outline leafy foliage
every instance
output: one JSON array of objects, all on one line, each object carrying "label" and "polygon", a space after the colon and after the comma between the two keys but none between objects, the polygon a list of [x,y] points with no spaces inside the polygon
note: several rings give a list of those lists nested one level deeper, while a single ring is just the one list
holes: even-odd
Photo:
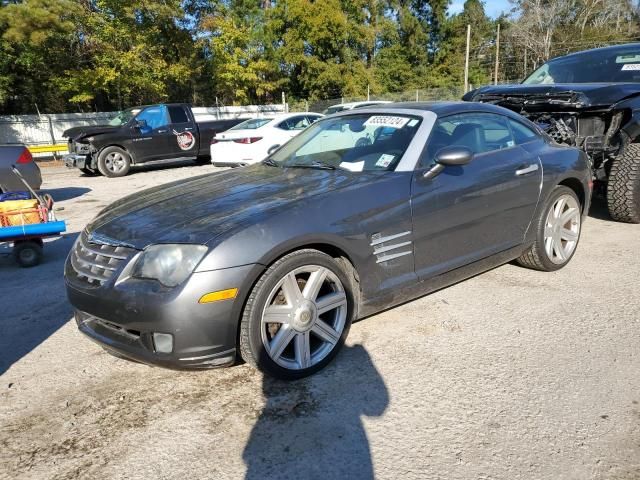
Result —
[{"label": "leafy foliage", "polygon": [[43,111],[107,110],[160,101],[185,101],[203,105],[278,102],[283,91],[291,101],[358,96],[427,88],[459,86],[463,84],[467,25],[472,25],[469,80],[474,86],[491,81],[495,57],[495,36],[498,22],[502,29],[500,78],[517,78],[552,55],[636,37],[638,20],[637,5],[631,0],[512,0],[513,14],[495,20],[487,17],[482,0],[467,0],[459,13],[447,16],[448,0],[20,0],[0,3],[0,113],[31,113],[37,108]]}]

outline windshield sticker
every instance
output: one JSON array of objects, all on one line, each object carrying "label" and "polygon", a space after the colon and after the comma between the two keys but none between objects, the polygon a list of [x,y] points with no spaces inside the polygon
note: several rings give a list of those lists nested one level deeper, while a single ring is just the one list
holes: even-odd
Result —
[{"label": "windshield sticker", "polygon": [[385,168],[387,167],[391,164],[395,157],[395,155],[386,154],[382,154],[376,162],[375,166],[379,167],[383,167]]},{"label": "windshield sticker", "polygon": [[622,66],[622,70],[625,71],[636,71],[640,70],[640,64],[636,63],[632,64],[625,64]]},{"label": "windshield sticker", "polygon": [[342,162],[338,165],[342,168],[355,172],[359,172],[363,171],[365,162],[363,161],[359,161],[361,162]]},{"label": "windshield sticker", "polygon": [[179,148],[184,151],[189,150],[195,145],[195,138],[193,134],[188,131],[180,132],[173,130],[173,134],[176,135]]},{"label": "windshield sticker", "polygon": [[381,127],[389,127],[399,129],[403,127],[408,123],[410,119],[405,117],[393,116],[372,116],[363,124],[366,126]]},{"label": "windshield sticker", "polygon": [[408,126],[411,127],[413,127],[420,121],[416,119],[412,119],[408,122]]}]

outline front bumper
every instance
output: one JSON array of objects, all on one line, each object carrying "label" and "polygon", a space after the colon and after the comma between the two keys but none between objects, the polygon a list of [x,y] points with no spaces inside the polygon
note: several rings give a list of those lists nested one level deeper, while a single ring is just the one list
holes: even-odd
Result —
[{"label": "front bumper", "polygon": [[[244,301],[254,279],[264,267],[258,265],[251,265],[214,271],[194,273],[182,286],[171,289],[165,288],[155,281],[135,279],[128,279],[118,283],[115,279],[97,288],[84,288],[74,277],[72,266],[68,260],[65,269],[65,281],[69,300],[76,310],[75,317],[79,330],[101,346],[119,355],[142,363],[174,369],[199,369],[226,366],[234,363],[236,356],[237,331]],[[206,293],[230,288],[238,288],[238,295],[235,299],[203,304],[197,302]],[[156,352],[153,341],[153,332],[173,335],[173,351],[169,353]]]},{"label": "front bumper", "polygon": [[88,167],[90,162],[89,155],[78,154],[72,153],[74,154],[68,154],[63,157],[64,162],[66,167],[71,168],[84,168]]}]

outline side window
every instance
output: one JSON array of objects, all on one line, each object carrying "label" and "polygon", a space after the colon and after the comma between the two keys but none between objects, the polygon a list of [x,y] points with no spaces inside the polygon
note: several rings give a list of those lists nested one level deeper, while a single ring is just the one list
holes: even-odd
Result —
[{"label": "side window", "polygon": [[169,120],[166,106],[161,105],[146,108],[136,116],[136,120],[146,122],[146,126],[141,129],[142,133],[148,133],[152,131],[169,125]]},{"label": "side window", "polygon": [[521,123],[515,120],[509,119],[509,123],[513,134],[514,142],[518,145],[532,141],[541,138],[535,131]]},{"label": "side window", "polygon": [[292,117],[285,120],[280,123],[278,127],[285,130],[301,130],[305,128],[310,124],[306,116],[295,116],[297,117]]},{"label": "side window", "polygon": [[437,118],[428,141],[426,150],[421,160],[421,166],[427,166],[431,164],[439,150],[448,146],[463,146],[469,148],[474,154],[479,154],[512,147],[515,143],[506,118],[499,115],[480,113],[466,113]]},{"label": "side window", "polygon": [[310,115],[306,117],[309,123],[310,124],[314,123],[322,117],[318,116],[312,116]]},{"label": "side window", "polygon": [[168,108],[171,121],[172,125],[173,124],[189,123],[189,119],[186,112],[182,106],[169,106]]}]

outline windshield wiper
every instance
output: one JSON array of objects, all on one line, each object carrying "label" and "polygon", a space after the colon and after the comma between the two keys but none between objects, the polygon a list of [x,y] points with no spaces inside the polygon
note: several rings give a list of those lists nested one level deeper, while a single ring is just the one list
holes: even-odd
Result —
[{"label": "windshield wiper", "polygon": [[274,160],[268,157],[261,161],[262,164],[270,166],[277,167],[279,166]]},{"label": "windshield wiper", "polygon": [[328,170],[334,170],[338,169],[343,170],[349,170],[345,168],[338,166],[327,164],[320,162],[313,162],[311,163],[296,163],[288,165],[287,164],[287,168],[310,168]]}]

